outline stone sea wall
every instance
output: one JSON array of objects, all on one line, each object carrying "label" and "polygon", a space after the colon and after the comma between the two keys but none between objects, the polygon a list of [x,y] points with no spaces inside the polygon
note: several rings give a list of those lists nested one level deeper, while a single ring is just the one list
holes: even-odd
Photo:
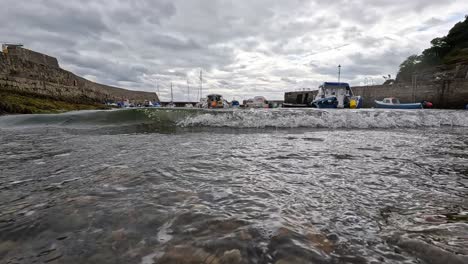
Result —
[{"label": "stone sea wall", "polygon": [[464,107],[468,102],[468,80],[464,79],[454,79],[452,80],[444,80],[428,82],[416,83],[415,85],[411,83],[396,83],[392,85],[384,85],[368,86],[352,87],[353,94],[362,96],[364,99],[364,105],[363,106],[367,108],[375,106],[374,100],[381,100],[386,97],[398,97],[402,103],[419,102],[426,100],[432,102],[436,108],[459,109]]},{"label": "stone sea wall", "polygon": [[55,58],[48,55],[37,52],[27,49],[20,47],[8,47],[3,51],[7,53],[8,57],[29,61],[39,64],[46,65],[52,67],[59,68],[58,60]]},{"label": "stone sea wall", "polygon": [[155,93],[128,90],[120,88],[104,85],[90,81],[58,67],[58,63],[54,63],[54,58],[44,54],[43,63],[40,63],[41,57],[38,53],[25,52],[27,56],[22,56],[19,51],[20,56],[13,56],[0,52],[0,90],[5,90],[27,94],[43,96],[49,97],[54,99],[68,101],[76,103],[101,103],[107,100],[112,100],[116,101],[126,99],[133,101],[140,102],[145,100],[160,101]]}]

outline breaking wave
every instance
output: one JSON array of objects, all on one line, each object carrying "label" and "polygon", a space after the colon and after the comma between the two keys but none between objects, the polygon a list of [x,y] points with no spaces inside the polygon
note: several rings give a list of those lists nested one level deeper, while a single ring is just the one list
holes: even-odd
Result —
[{"label": "breaking wave", "polygon": [[348,128],[352,129],[381,128],[455,127],[468,127],[468,111],[458,110],[397,110],[363,109],[354,110],[336,109],[327,110],[315,109],[253,109],[249,110],[239,109],[217,110],[195,109],[154,109],[137,109],[102,111],[82,111],[59,114],[35,115],[14,115],[0,117],[0,128],[16,127],[43,126],[74,128],[131,128],[144,126],[146,131],[159,130],[163,128],[198,128],[202,127],[209,128],[223,127],[228,128]]},{"label": "breaking wave", "polygon": [[407,128],[430,127],[455,126],[460,127],[468,127],[468,111],[438,110],[378,110],[374,109],[346,110],[328,110],[306,109],[277,109],[273,110],[261,109],[254,110],[240,110],[221,112],[215,114],[207,113],[188,117],[177,123],[181,127],[220,127],[243,128],[264,128],[268,127],[281,128],[294,128],[298,127],[315,128],[357,128],[361,129],[370,128]]}]

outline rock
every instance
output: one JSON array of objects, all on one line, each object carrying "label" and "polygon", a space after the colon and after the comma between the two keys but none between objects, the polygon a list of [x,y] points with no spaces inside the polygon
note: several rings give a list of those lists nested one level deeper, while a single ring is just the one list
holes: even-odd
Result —
[{"label": "rock", "polygon": [[335,242],[337,242],[339,240],[339,236],[338,235],[334,233],[331,233],[326,236],[328,240]]},{"label": "rock", "polygon": [[109,251],[103,250],[99,251],[101,252],[95,254],[90,257],[85,261],[82,263],[90,264],[94,264],[111,263],[115,263],[117,262],[116,258],[117,258],[115,253]]},{"label": "rock", "polygon": [[234,249],[224,252],[224,253],[220,260],[222,264],[237,264],[242,262],[242,258],[240,250],[236,249]]},{"label": "rock", "polygon": [[319,249],[328,254],[329,254],[335,250],[334,242],[333,244],[329,239],[328,240],[326,236],[322,234],[312,233],[308,233],[306,236],[308,240],[312,243],[313,246]]},{"label": "rock", "polygon": [[112,231],[112,235],[111,235],[113,240],[116,241],[121,241],[126,239],[126,232],[124,228],[118,230]]},{"label": "rock", "polygon": [[179,246],[174,246],[168,249],[164,254],[156,263],[178,264],[187,263],[193,264],[197,263],[212,264],[219,264],[220,260],[216,255],[211,254],[200,248],[193,247],[189,245],[177,245]]},{"label": "rock", "polygon": [[76,197],[67,199],[67,202],[71,202],[79,206],[89,205],[90,204],[95,203],[98,199],[98,197],[94,196],[80,196]]},{"label": "rock", "polygon": [[423,217],[424,222],[431,223],[446,223],[447,221],[447,217],[442,215],[428,215]]},{"label": "rock", "polygon": [[62,254],[60,253],[55,254],[57,255],[53,255],[48,258],[45,261],[44,259],[44,263],[47,263],[52,262],[62,257]]},{"label": "rock", "polygon": [[16,243],[8,240],[0,243],[0,258],[4,256],[5,256],[16,247]]},{"label": "rock", "polygon": [[451,221],[455,221],[468,222],[468,214],[447,214],[446,217]]},{"label": "rock", "polygon": [[310,264],[310,261],[308,261],[304,259],[296,257],[288,257],[286,258],[282,258],[276,261],[275,264],[292,264],[290,263],[299,264]]},{"label": "rock", "polygon": [[241,230],[239,233],[239,238],[244,241],[249,241],[253,239],[252,235],[246,230]]},{"label": "rock", "polygon": [[399,247],[428,263],[439,264],[451,263],[452,264],[464,264],[468,263],[468,256],[461,256],[447,251],[435,246],[416,239],[408,239],[400,238],[397,244]]}]

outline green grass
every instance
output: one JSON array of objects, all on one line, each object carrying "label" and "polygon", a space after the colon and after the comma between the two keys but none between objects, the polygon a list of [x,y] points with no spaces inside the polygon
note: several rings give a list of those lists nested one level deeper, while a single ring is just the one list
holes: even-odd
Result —
[{"label": "green grass", "polygon": [[73,103],[57,100],[50,98],[27,94],[22,94],[10,91],[4,91],[0,90],[0,114],[25,114],[48,113],[57,113],[75,110],[109,109],[107,106],[100,104],[87,104]]}]

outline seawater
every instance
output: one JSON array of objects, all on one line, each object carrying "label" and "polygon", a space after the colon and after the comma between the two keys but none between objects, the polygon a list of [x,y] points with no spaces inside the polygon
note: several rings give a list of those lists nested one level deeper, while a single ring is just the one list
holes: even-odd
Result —
[{"label": "seawater", "polygon": [[0,116],[0,263],[337,263],[468,263],[468,111],[420,110],[416,111],[279,109],[267,110],[132,109],[128,110],[74,112],[56,115]]}]

